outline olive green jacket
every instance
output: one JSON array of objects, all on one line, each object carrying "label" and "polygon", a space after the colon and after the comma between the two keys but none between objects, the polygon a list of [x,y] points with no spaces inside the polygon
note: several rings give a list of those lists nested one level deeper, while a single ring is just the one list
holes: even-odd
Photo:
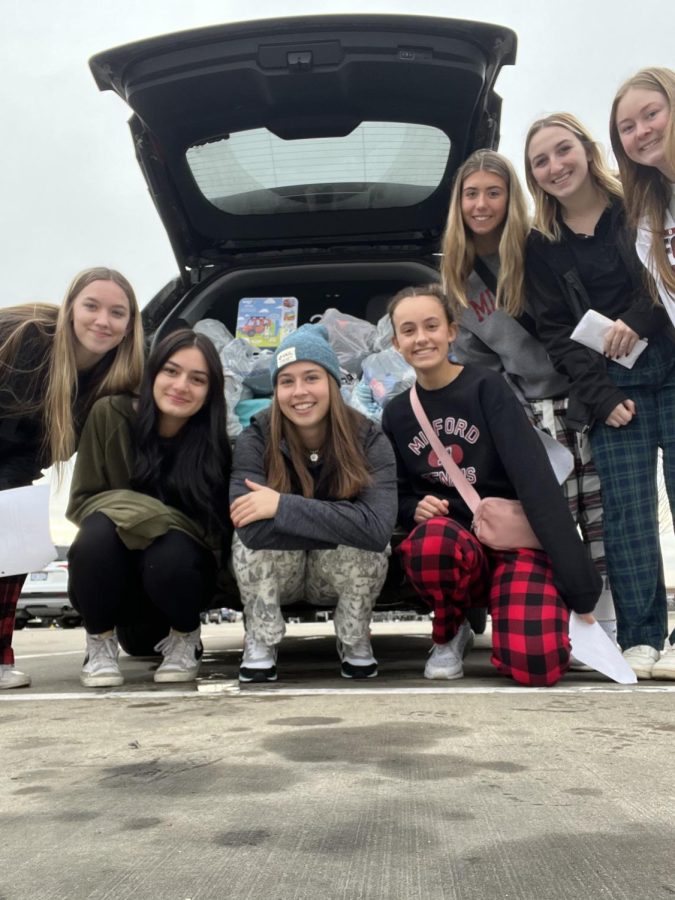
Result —
[{"label": "olive green jacket", "polygon": [[187,515],[155,498],[131,489],[130,482],[133,465],[133,452],[131,426],[135,414],[134,398],[127,394],[102,398],[94,404],[85,424],[79,445],[66,517],[78,526],[93,512],[103,512],[117,527],[117,532],[124,544],[131,550],[144,549],[159,536],[171,529],[183,531],[216,553],[220,548],[220,537],[209,533]]}]

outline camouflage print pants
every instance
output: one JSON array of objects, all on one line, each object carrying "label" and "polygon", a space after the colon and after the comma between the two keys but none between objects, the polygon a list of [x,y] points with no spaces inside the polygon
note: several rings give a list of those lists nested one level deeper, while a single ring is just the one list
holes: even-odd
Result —
[{"label": "camouflage print pants", "polygon": [[286,630],[280,606],[303,599],[314,605],[335,605],[334,624],[337,637],[346,645],[368,636],[373,606],[385,580],[390,550],[380,553],[340,545],[336,549],[303,551],[248,550],[235,534],[232,551],[234,572],[239,588],[246,621],[246,629],[257,640],[269,646],[279,643]]}]

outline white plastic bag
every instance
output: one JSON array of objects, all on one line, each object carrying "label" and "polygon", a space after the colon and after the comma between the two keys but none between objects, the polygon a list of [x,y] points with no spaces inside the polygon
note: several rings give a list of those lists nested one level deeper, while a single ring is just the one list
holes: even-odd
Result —
[{"label": "white plastic bag", "polygon": [[219,354],[234,339],[232,335],[223,323],[218,320],[212,319],[205,319],[198,322],[194,327],[194,331],[205,335],[211,340]]},{"label": "white plastic bag", "polygon": [[382,408],[396,395],[411,387],[415,380],[415,374],[414,370],[393,347],[368,356],[363,360],[362,365],[363,372],[362,381],[367,384],[371,391],[375,402]]},{"label": "white plastic bag", "polygon": [[361,363],[364,358],[373,352],[376,330],[375,326],[364,320],[341,312],[334,308],[328,308],[320,319],[320,323],[327,328],[329,335],[329,341],[337,356],[342,369],[353,375],[361,375]]}]

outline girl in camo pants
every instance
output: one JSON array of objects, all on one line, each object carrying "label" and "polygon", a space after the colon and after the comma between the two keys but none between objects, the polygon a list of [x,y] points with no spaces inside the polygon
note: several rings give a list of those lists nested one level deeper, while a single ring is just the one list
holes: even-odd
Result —
[{"label": "girl in camo pants", "polygon": [[369,631],[372,609],[386,577],[389,542],[397,514],[396,472],[392,448],[378,427],[344,404],[340,392],[340,367],[323,325],[304,325],[283,341],[275,354],[272,371],[275,388],[272,408],[257,416],[236,442],[230,491],[231,515],[236,532],[233,544],[233,565],[244,609],[246,633],[239,678],[243,682],[276,681],[277,648],[285,630],[281,606],[303,598],[316,605],[335,605],[334,621],[343,677],[365,678],[377,675],[377,663],[370,648]]}]

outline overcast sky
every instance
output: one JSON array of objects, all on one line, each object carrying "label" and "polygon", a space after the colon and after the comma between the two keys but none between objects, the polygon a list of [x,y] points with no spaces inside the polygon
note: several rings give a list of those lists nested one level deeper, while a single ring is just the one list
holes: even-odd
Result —
[{"label": "overcast sky", "polygon": [[534,117],[563,108],[574,112],[591,127],[598,139],[606,142],[608,109],[618,84],[643,65],[673,65],[673,29],[661,1],[571,0],[562,4],[508,0],[473,2],[383,0],[379,2],[333,2],[290,0],[283,2],[212,2],[208,0],[118,0],[106,4],[83,0],[1,0],[2,28],[0,34],[2,133],[0,179],[3,215],[0,230],[4,278],[0,306],[35,299],[59,301],[72,274],[84,267],[103,263],[118,268],[131,279],[143,304],[177,271],[174,258],[135,161],[127,124],[128,108],[113,92],[99,93],[86,63],[94,53],[124,43],[169,32],[237,20],[309,13],[394,12],[481,19],[512,27],[519,37],[517,66],[504,69],[497,86],[504,99],[501,150],[520,166],[524,133]]},{"label": "overcast sky", "polygon": [[[423,14],[488,21],[511,27],[518,35],[517,66],[504,68],[497,87],[504,100],[501,150],[520,167],[524,135],[533,118],[562,108],[575,113],[589,126],[598,140],[607,143],[607,116],[616,88],[624,79],[645,65],[673,65],[673,28],[662,0],[569,0],[565,4],[506,0],[475,1],[391,0],[353,2],[292,0],[284,2],[213,2],[209,0],[119,0],[105,4],[89,0],[1,0],[2,28],[0,35],[2,132],[0,178],[2,212],[0,227],[3,279],[0,306],[35,299],[59,302],[73,273],[91,265],[107,265],[120,269],[134,284],[142,305],[176,272],[176,263],[137,166],[127,125],[128,108],[113,92],[99,93],[86,63],[94,53],[127,42],[179,30],[232,21],[288,15],[367,12]],[[56,541],[68,537],[59,526]],[[675,565],[675,551],[666,552]]]}]

